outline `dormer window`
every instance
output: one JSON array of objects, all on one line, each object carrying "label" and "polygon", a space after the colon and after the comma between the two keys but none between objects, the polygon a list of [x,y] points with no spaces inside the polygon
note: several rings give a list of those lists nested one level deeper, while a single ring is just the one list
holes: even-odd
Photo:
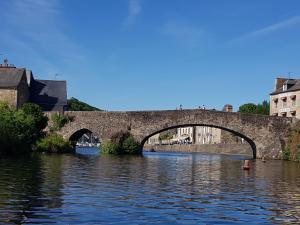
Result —
[{"label": "dormer window", "polygon": [[283,91],[286,91],[287,89],[287,84],[284,84],[283,87]]}]

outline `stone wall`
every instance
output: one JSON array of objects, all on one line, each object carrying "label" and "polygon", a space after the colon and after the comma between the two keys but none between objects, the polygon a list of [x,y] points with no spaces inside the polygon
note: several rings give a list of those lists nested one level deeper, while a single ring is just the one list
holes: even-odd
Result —
[{"label": "stone wall", "polygon": [[18,106],[17,105],[17,90],[13,89],[0,89],[0,96],[1,102],[5,102],[14,107]]},{"label": "stone wall", "polygon": [[72,122],[67,124],[61,131],[65,139],[69,139],[74,133],[82,129],[87,129],[103,140],[108,139],[115,133],[119,131],[130,131],[143,147],[148,138],[155,134],[170,129],[187,126],[209,126],[226,130],[242,137],[250,144],[253,150],[257,153],[256,157],[262,157],[278,159],[282,157],[282,150],[287,140],[287,132],[291,125],[298,120],[291,118],[275,117],[259,115],[246,114],[208,110],[195,109],[197,110],[176,110],[154,111],[113,112],[65,112],[74,118]]},{"label": "stone wall", "polygon": [[18,86],[17,91],[17,97],[18,95],[17,102],[17,108],[21,107],[23,104],[28,102],[29,100],[30,94],[28,85],[27,81],[26,76],[22,76],[22,78]]},{"label": "stone wall", "polygon": [[246,155],[252,157],[253,153],[250,145],[248,144],[214,144],[194,145],[195,144],[180,145],[174,144],[176,145],[144,145],[144,150],[148,151],[153,149],[153,150],[157,151],[176,152],[197,152],[208,153],[229,154],[233,154]]}]

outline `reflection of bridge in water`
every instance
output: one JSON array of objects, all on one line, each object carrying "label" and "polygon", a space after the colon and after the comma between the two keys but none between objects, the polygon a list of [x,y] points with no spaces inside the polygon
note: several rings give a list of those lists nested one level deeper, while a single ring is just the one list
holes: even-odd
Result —
[{"label": "reflection of bridge in water", "polygon": [[166,130],[180,127],[193,126],[203,126],[219,128],[230,132],[242,138],[250,144],[254,157],[280,158],[282,153],[282,147],[284,147],[288,130],[295,119],[290,118],[244,114],[229,112],[197,109],[195,110],[177,110],[155,111],[119,112],[108,112],[104,111],[90,112],[66,112],[67,115],[71,116],[75,119],[66,125],[61,132],[65,139],[77,140],[85,133],[90,132],[103,140],[108,139],[115,133],[121,131],[129,131],[140,143],[142,148],[149,137]]}]

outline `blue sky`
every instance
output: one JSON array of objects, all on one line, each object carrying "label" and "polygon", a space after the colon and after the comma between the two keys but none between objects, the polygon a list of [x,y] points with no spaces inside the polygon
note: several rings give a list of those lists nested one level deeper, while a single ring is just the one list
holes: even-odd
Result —
[{"label": "blue sky", "polygon": [[8,0],[0,2],[1,13],[0,52],[8,57],[9,61],[17,66],[31,69],[36,77],[43,79],[57,79],[65,79],[68,83],[68,97],[75,97],[103,109],[114,110],[174,109],[182,104],[184,108],[195,108],[203,104],[208,108],[222,109],[224,104],[231,103],[236,110],[240,104],[251,102],[257,103],[269,98],[268,94],[273,90],[274,78],[278,76],[289,76],[299,78],[300,70],[300,0],[253,0],[249,1],[231,0],[129,0]]}]

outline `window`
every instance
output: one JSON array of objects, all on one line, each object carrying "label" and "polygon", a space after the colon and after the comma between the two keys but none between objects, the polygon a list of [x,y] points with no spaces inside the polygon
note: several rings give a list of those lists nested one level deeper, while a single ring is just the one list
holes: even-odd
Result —
[{"label": "window", "polygon": [[292,106],[296,106],[296,99],[292,99]]},{"label": "window", "polygon": [[283,108],[287,107],[287,103],[286,99],[282,99],[282,106]]},{"label": "window", "polygon": [[295,117],[296,115],[296,111],[292,111],[290,112],[292,117]]}]

